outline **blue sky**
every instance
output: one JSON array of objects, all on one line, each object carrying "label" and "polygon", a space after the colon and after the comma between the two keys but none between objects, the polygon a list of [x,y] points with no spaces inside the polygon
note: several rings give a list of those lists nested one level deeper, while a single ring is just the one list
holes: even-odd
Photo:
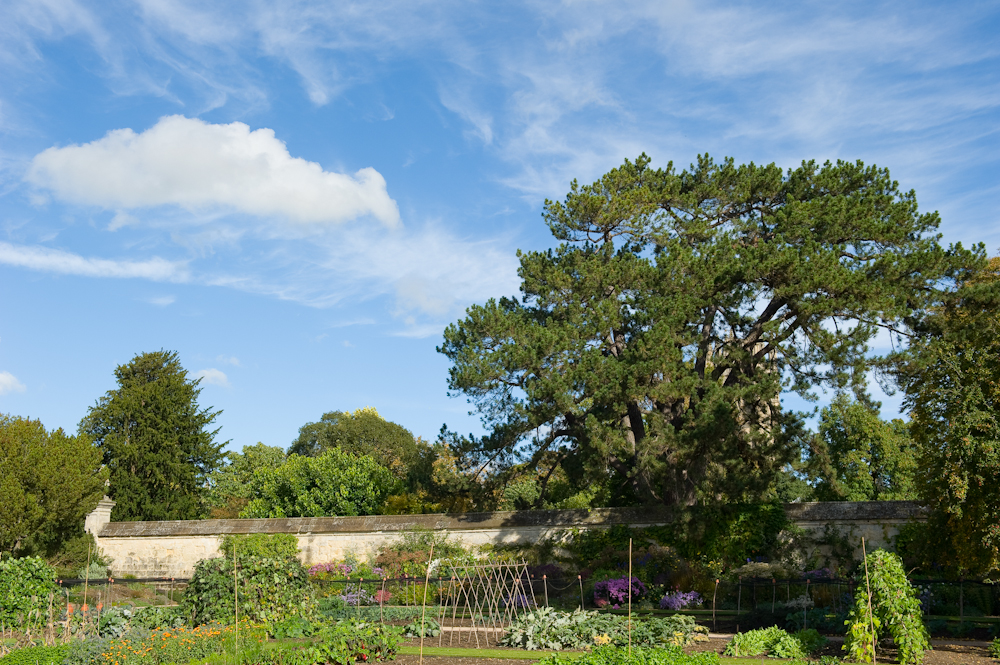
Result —
[{"label": "blue sky", "polygon": [[5,0],[0,23],[0,411],[39,418],[48,426],[73,430],[90,405],[114,384],[112,369],[141,351],[176,349],[188,371],[203,377],[202,404],[221,409],[221,436],[236,448],[259,441],[287,447],[301,425],[330,410],[370,407],[428,439],[445,423],[464,432],[479,429],[465,402],[446,395],[447,362],[435,350],[443,329],[472,303],[518,291],[515,251],[553,245],[540,216],[542,201],[564,196],[573,177],[586,183],[645,150],[657,164],[689,164],[699,152],[795,167],[802,159],[859,159],[889,168],[904,188],[915,188],[922,209],[941,211],[944,242],[984,242],[992,254],[999,248],[1000,3],[933,3],[503,2],[241,2]]}]

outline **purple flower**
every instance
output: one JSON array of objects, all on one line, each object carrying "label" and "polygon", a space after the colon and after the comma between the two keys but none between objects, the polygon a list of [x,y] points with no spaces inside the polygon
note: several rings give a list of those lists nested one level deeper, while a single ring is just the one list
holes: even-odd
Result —
[{"label": "purple flower", "polygon": [[[629,592],[629,579],[627,576],[617,579],[613,579],[597,582],[594,587],[594,595],[595,601],[599,599],[606,599],[617,604],[623,604],[628,602]],[[637,577],[631,577],[631,588],[633,600],[641,598],[647,591],[646,586]]]},{"label": "purple flower", "polygon": [[661,609],[672,610],[678,610],[701,604],[703,600],[699,593],[695,591],[684,592],[678,591],[664,595],[659,604]]}]

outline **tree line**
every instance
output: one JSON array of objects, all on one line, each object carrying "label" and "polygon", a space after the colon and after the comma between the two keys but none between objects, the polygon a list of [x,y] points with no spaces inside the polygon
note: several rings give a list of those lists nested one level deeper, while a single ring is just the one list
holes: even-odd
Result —
[{"label": "tree line", "polygon": [[[1000,260],[988,258],[983,246],[941,245],[938,214],[919,212],[914,192],[902,190],[885,169],[856,162],[813,163],[787,170],[702,156],[688,169],[654,168],[644,154],[585,186],[574,181],[564,201],[546,201],[543,216],[558,245],[545,251],[519,252],[521,293],[473,306],[445,331],[440,350],[450,361],[450,394],[467,398],[482,420],[486,435],[461,435],[446,428],[430,443],[369,409],[330,412],[303,426],[288,449],[261,444],[226,453],[214,424],[219,412],[198,405],[199,381],[190,379],[173,351],[143,353],[115,370],[116,385],[90,409],[74,437],[13,416],[0,421],[0,462],[0,497],[16,508],[0,518],[0,549],[10,552],[54,551],[70,539],[68,524],[94,506],[107,480],[116,520],[303,516],[642,505],[667,506],[681,521],[700,511],[772,501],[917,499],[931,508],[929,527],[904,543],[922,563],[982,573],[1000,565],[1000,500],[997,431]],[[908,420],[883,421],[868,388],[872,379],[903,394]],[[64,483],[44,479],[32,461],[55,449],[68,450]],[[815,402],[823,392],[834,396],[819,412],[784,409],[780,396],[791,393]],[[46,495],[72,494],[56,512]],[[880,354],[871,349],[876,341],[893,350]],[[817,432],[805,423],[818,414]]]}]

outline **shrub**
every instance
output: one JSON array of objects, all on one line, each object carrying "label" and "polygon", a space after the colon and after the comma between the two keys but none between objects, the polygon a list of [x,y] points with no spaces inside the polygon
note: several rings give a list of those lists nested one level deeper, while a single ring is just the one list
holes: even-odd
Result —
[{"label": "shrub", "polygon": [[[306,569],[298,560],[287,558],[283,560],[240,556],[237,572],[240,617],[257,623],[272,623],[289,616],[311,617],[315,614],[316,604]],[[182,605],[193,626],[214,621],[232,622],[235,610],[233,560],[225,558],[205,559],[198,563],[184,595]]]},{"label": "shrub", "polygon": [[233,534],[224,536],[221,543],[220,548],[226,559],[232,559],[234,548],[241,561],[246,557],[278,559],[296,558],[298,553],[298,538],[293,534],[267,534],[259,533],[253,534],[237,535]]},{"label": "shrub", "polygon": [[703,601],[701,596],[697,591],[683,592],[677,591],[667,594],[662,597],[659,604],[660,609],[673,610],[678,610],[693,606],[700,605]]},{"label": "shrub", "polygon": [[[532,650],[543,649],[589,648],[597,644],[612,644],[624,647],[628,642],[628,626],[626,617],[579,610],[568,613],[545,607],[517,616],[499,644]],[[632,620],[632,644],[639,646],[685,645],[697,640],[707,633],[707,629],[697,625],[691,616],[676,615],[670,617],[647,620]]]},{"label": "shrub", "polygon": [[396,627],[375,623],[347,620],[339,622],[320,631],[318,640],[313,648],[316,652],[315,659],[310,662],[346,665],[352,665],[356,661],[381,661],[394,659],[398,649],[401,630]]},{"label": "shrub", "polygon": [[866,561],[871,589],[871,598],[869,602],[864,575],[865,566],[860,568],[854,606],[847,620],[848,630],[843,648],[854,661],[873,662],[873,649],[879,638],[888,631],[897,647],[899,662],[903,665],[920,662],[924,651],[930,648],[927,630],[922,621],[921,606],[915,590],[906,577],[900,556],[882,549],[868,554]]},{"label": "shrub", "polygon": [[760,656],[767,655],[778,658],[804,658],[822,648],[826,644],[826,639],[818,634],[814,629],[805,630],[790,634],[778,627],[770,627],[736,634],[725,647],[724,654],[730,656]]},{"label": "shrub", "polygon": [[619,648],[605,647],[597,647],[591,652],[579,657],[569,657],[552,654],[538,661],[538,665],[717,665],[721,662],[717,653],[709,652],[686,654],[678,648],[668,648],[648,649],[640,648],[632,649],[630,653]]},{"label": "shrub", "polygon": [[633,602],[637,601],[647,593],[647,588],[638,578],[625,576],[617,579],[610,579],[597,582],[594,586],[594,594],[595,604],[599,604],[598,601],[603,600],[616,606],[628,603],[631,589],[631,597]]},{"label": "shrub", "polygon": [[65,659],[69,649],[69,645],[58,645],[56,646],[37,646],[17,649],[0,659],[0,665],[61,665]]},{"label": "shrub", "polygon": [[993,658],[1000,658],[1000,638],[995,638],[992,642],[989,647],[989,655]]},{"label": "shrub", "polygon": [[[26,557],[17,559],[0,559],[0,621],[8,626],[18,625],[23,621],[27,623],[29,612],[42,612],[47,608],[50,594],[57,591],[55,570],[39,557]],[[38,622],[42,623],[40,614]]]}]

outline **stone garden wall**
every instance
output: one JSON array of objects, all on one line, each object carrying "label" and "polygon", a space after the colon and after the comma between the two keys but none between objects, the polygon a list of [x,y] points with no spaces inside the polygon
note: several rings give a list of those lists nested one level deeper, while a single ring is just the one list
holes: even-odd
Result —
[{"label": "stone garden wall", "polygon": [[[619,523],[641,528],[668,523],[665,513],[643,508],[615,508],[578,510],[507,511],[434,515],[208,520],[148,522],[110,522],[111,501],[105,500],[87,519],[87,529],[96,535],[99,547],[113,560],[112,573],[118,577],[129,574],[139,577],[189,577],[199,559],[221,556],[219,544],[223,534],[291,533],[299,537],[300,557],[307,566],[338,559],[351,552],[364,556],[409,530],[433,530],[468,545],[534,542],[563,535],[569,528],[605,529]],[[860,537],[866,538],[869,550],[881,546],[890,546],[901,525],[909,521],[924,519],[921,507],[913,502],[830,502],[785,504],[786,511],[795,525],[808,533],[821,536],[826,528],[850,539],[860,552]]]}]

